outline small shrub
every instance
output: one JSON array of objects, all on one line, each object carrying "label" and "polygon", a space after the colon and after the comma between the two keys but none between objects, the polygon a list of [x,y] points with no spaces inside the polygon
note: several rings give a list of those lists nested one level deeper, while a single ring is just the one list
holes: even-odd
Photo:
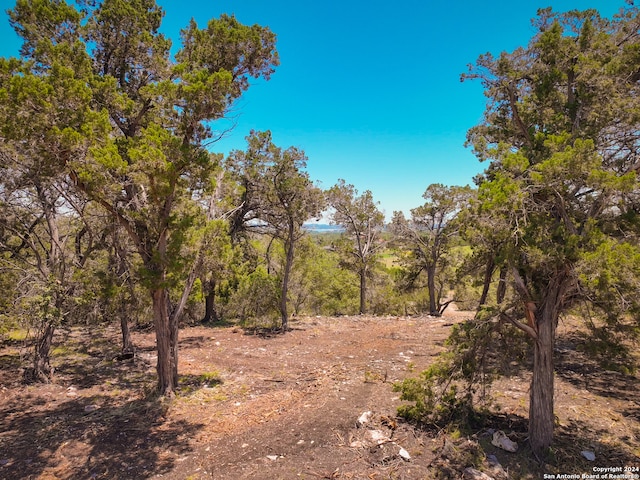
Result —
[{"label": "small shrub", "polygon": [[[401,393],[401,399],[410,403],[400,406],[398,414],[410,420],[440,428],[449,427],[467,429],[472,426],[481,424],[484,416],[483,411],[490,400],[489,387],[498,374],[505,370],[505,365],[500,363],[494,352],[504,348],[504,338],[510,338],[514,349],[523,348],[511,325],[489,320],[471,320],[454,326],[446,342],[447,351],[441,354],[433,365],[419,374],[418,378],[408,378],[394,385],[394,390]],[[515,352],[510,358],[518,358]]]},{"label": "small shrub", "polygon": [[202,384],[214,385],[222,382],[220,377],[220,373],[218,371],[215,371],[211,372],[205,372],[199,375],[199,379]]},{"label": "small shrub", "polygon": [[473,407],[472,391],[460,392],[458,385],[452,382],[453,378],[449,362],[441,360],[420,374],[419,378],[408,378],[394,385],[394,391],[401,392],[401,399],[412,403],[398,407],[398,414],[406,419],[427,425],[441,428],[449,426],[459,427],[477,423]]}]

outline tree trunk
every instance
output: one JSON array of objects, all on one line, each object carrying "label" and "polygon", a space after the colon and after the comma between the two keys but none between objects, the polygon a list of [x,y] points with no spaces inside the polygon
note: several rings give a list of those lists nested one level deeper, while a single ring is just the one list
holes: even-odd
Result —
[{"label": "tree trunk", "polygon": [[126,313],[123,308],[120,314],[120,319],[122,339],[122,352],[124,353],[133,352],[134,349],[127,317]]},{"label": "tree trunk", "polygon": [[543,454],[546,449],[550,447],[553,439],[554,421],[554,366],[553,355],[555,331],[553,313],[544,309],[537,322],[538,337],[534,342],[534,358],[533,373],[530,390],[529,429],[529,436],[532,449],[536,455]]},{"label": "tree trunk", "polygon": [[[46,254],[46,261],[42,265],[39,261],[40,273],[53,292],[55,309],[58,313],[64,311],[64,295],[62,294],[65,275],[64,242],[61,238],[57,221],[56,200],[49,199],[46,189],[38,182],[36,188],[38,198],[43,209],[48,228],[50,246]],[[63,318],[45,319],[49,310],[49,304],[41,310],[43,317],[39,330],[36,335],[34,347],[33,367],[24,371],[24,380],[29,382],[34,381],[50,382],[53,371],[50,365],[50,351],[53,337],[56,326]]]},{"label": "tree trunk", "polygon": [[[115,258],[110,263],[110,268],[115,268],[111,263],[116,262],[115,273],[118,278],[124,278],[125,280],[121,287],[123,289],[128,287],[130,294],[130,298],[134,298],[134,288],[133,283],[126,260],[126,254],[119,243],[119,239],[117,235],[117,228],[115,228],[113,233],[114,253]],[[119,312],[122,340],[122,353],[132,353],[134,349],[128,321],[129,316],[128,311],[128,304],[125,293],[121,292],[116,298],[119,303]]]},{"label": "tree trunk", "polygon": [[47,323],[40,335],[38,335],[35,341],[33,367],[24,373],[24,380],[28,382],[47,382],[51,381],[53,370],[50,365],[50,351],[55,330],[55,326],[51,323]]},{"label": "tree trunk", "polygon": [[157,288],[152,291],[152,297],[154,317],[154,323],[156,335],[156,344],[158,357],[157,362],[158,386],[158,391],[161,395],[170,396],[174,393],[178,383],[177,372],[177,333],[172,327],[170,320],[168,309],[168,293],[166,289],[162,288]]},{"label": "tree trunk", "polygon": [[550,280],[547,285],[543,300],[535,312],[535,325],[537,336],[534,340],[534,361],[533,372],[530,390],[529,432],[530,443],[534,453],[540,458],[552,444],[555,419],[554,414],[554,348],[556,331],[559,315],[563,307],[564,295],[570,284],[564,274],[560,273]]},{"label": "tree trunk", "polygon": [[486,304],[487,299],[493,275],[495,268],[495,264],[493,258],[489,258],[486,265],[483,283],[483,288],[481,296],[479,302],[479,307],[480,307]]},{"label": "tree trunk", "polygon": [[435,266],[430,266],[426,269],[427,275],[427,285],[429,297],[429,305],[430,315],[439,315],[439,312],[437,304],[437,297],[435,281]]},{"label": "tree trunk", "polygon": [[367,273],[365,267],[359,271],[360,283],[360,299],[359,314],[366,314],[366,290],[367,286],[366,279],[366,275]]},{"label": "tree trunk", "polygon": [[502,304],[504,300],[506,293],[506,289],[507,285],[506,280],[508,270],[506,266],[502,266],[500,270],[499,276],[499,280],[496,293],[496,300],[498,305]]},{"label": "tree trunk", "polygon": [[290,223],[289,230],[289,235],[287,241],[285,242],[286,256],[284,271],[283,273],[282,288],[280,303],[280,308],[282,324],[281,328],[284,333],[288,328],[288,312],[287,308],[288,292],[288,288],[289,280],[294,258],[294,226]]},{"label": "tree trunk", "polygon": [[205,294],[205,311],[203,319],[202,318],[201,323],[217,322],[219,320],[215,308],[215,287],[216,285],[215,280],[212,280],[204,283],[206,287]]}]

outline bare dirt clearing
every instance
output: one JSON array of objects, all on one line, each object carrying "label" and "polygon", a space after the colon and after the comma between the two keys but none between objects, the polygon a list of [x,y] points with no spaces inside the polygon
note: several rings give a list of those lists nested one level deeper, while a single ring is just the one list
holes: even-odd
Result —
[{"label": "bare dirt clearing", "polygon": [[[118,331],[73,330],[54,352],[55,378],[53,385],[20,385],[20,344],[5,342],[0,348],[0,479],[127,479],[156,478],[283,479],[306,478],[385,479],[459,478],[466,467],[474,467],[496,478],[542,478],[542,473],[591,473],[593,466],[640,466],[640,383],[637,377],[602,371],[580,354],[573,326],[563,325],[559,334],[556,397],[558,424],[555,460],[542,468],[531,460],[525,444],[529,373],[521,369],[498,382],[493,390],[501,410],[470,438],[419,429],[394,417],[400,396],[391,389],[393,382],[422,371],[442,349],[452,325],[473,314],[453,311],[441,318],[354,317],[302,319],[293,323],[293,330],[285,335],[247,335],[238,327],[194,327],[181,330],[180,353],[181,392],[174,399],[162,400],[153,396],[155,362],[154,333],[134,333],[138,351],[135,360],[120,362],[113,360],[118,352]],[[492,447],[487,428],[502,429],[522,446],[516,455]],[[370,422],[358,427],[356,422],[364,411],[372,411]],[[595,452],[596,462],[590,462],[580,455],[583,450]],[[502,467],[491,466],[494,457]]]}]

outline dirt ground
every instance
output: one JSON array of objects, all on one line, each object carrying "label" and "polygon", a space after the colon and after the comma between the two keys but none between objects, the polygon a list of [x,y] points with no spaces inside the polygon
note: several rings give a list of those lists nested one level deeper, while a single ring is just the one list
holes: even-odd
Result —
[{"label": "dirt ground", "polygon": [[[403,479],[462,478],[465,468],[472,467],[496,479],[544,478],[544,474],[593,473],[593,467],[640,467],[640,380],[635,376],[603,371],[581,354],[574,326],[560,326],[556,391],[557,424],[553,458],[543,466],[534,461],[526,445],[529,372],[522,368],[497,383],[493,390],[499,412],[481,429],[471,435],[422,430],[395,417],[400,395],[392,390],[392,383],[422,371],[442,349],[453,324],[470,317],[471,313],[451,311],[442,318],[374,317],[306,318],[295,321],[291,333],[270,336],[250,335],[235,326],[186,328],[181,331],[180,354],[181,392],[173,399],[159,399],[154,395],[155,373],[154,333],[134,332],[137,354],[133,360],[116,361],[119,339],[117,330],[78,329],[59,334],[52,358],[56,369],[54,384],[25,386],[20,383],[20,355],[25,353],[21,342],[4,341],[0,348],[0,479]],[[508,453],[490,444],[492,430],[500,429],[520,445],[518,453]],[[371,412],[367,423],[357,424],[363,412]],[[595,462],[585,459],[582,451],[594,452]]]}]

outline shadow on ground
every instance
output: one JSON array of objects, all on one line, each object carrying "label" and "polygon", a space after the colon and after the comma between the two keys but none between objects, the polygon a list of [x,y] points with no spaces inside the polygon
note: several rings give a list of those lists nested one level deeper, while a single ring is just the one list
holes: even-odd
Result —
[{"label": "shadow on ground", "polygon": [[[496,479],[515,478],[543,478],[543,474],[592,474],[594,466],[605,467],[610,466],[614,467],[638,465],[639,458],[625,448],[602,441],[607,435],[607,430],[593,430],[587,423],[576,421],[556,428],[552,447],[544,458],[538,459],[533,453],[529,445],[527,431],[528,419],[517,415],[490,415],[485,418],[486,427],[468,437],[464,436],[457,438],[441,431],[437,435],[438,441],[434,459],[431,464],[432,471],[438,474],[438,478],[453,479],[462,478],[464,469],[468,467],[479,469]],[[503,430],[510,439],[518,443],[518,450],[515,454],[502,450],[491,443],[493,431]],[[596,462],[587,460],[582,454],[583,450],[595,453]],[[494,461],[500,463],[496,469]]]},{"label": "shadow on ground", "polygon": [[135,359],[120,362],[113,359],[120,352],[119,345],[110,338],[95,338],[87,334],[67,337],[64,347],[57,347],[52,359],[55,367],[54,383],[26,385],[20,383],[22,364],[18,351],[0,356],[0,363],[4,370],[1,375],[0,404],[0,478],[8,480],[45,478],[66,479],[142,479],[171,471],[184,455],[190,451],[189,442],[203,426],[199,423],[181,420],[169,421],[167,411],[171,401],[156,397],[154,390],[154,364],[143,356],[152,354],[149,348],[139,349]]},{"label": "shadow on ground", "polygon": [[170,471],[179,457],[189,452],[189,439],[201,428],[200,424],[181,421],[166,423],[165,418],[166,402],[155,398],[136,399],[117,405],[112,403],[108,397],[94,396],[89,404],[86,399],[73,399],[50,405],[30,405],[27,394],[24,398],[18,398],[0,411],[0,429],[2,433],[0,447],[0,477],[7,479],[39,478],[46,470],[50,478],[67,479],[85,478],[90,479],[121,479],[144,478]]}]

